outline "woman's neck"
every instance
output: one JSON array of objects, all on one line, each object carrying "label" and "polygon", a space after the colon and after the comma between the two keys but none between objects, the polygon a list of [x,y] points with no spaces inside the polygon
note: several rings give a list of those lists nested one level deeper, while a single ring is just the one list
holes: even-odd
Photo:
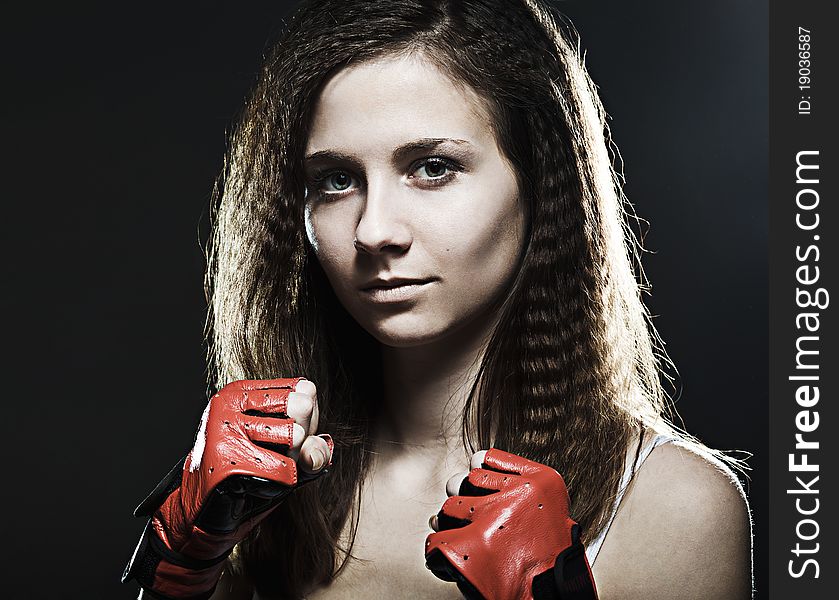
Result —
[{"label": "woman's neck", "polygon": [[476,378],[495,319],[479,319],[432,343],[408,348],[383,347],[384,401],[377,438],[379,454],[383,456],[412,455],[421,454],[431,460],[443,458],[463,451],[461,426],[466,402]]}]

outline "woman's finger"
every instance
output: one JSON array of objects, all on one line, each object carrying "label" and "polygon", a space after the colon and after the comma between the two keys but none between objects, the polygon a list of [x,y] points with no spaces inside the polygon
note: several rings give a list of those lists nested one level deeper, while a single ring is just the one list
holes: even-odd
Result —
[{"label": "woman's finger", "polygon": [[438,518],[436,514],[433,514],[429,519],[429,526],[433,531],[437,532],[439,531]]},{"label": "woman's finger", "polygon": [[447,481],[446,486],[446,491],[448,496],[454,496],[459,494],[460,486],[464,479],[468,476],[468,472],[463,472],[453,476]]},{"label": "woman's finger", "polygon": [[229,383],[226,387],[246,391],[272,389],[291,389],[301,378],[281,378],[279,379],[253,380],[240,380]]},{"label": "woman's finger", "polygon": [[459,496],[454,496],[446,500],[437,516],[437,528],[450,529],[462,527],[480,516],[483,507],[487,503],[482,497]]},{"label": "woman's finger", "polygon": [[303,444],[307,438],[306,433],[302,426],[295,422],[293,428],[292,444],[288,452],[289,457],[296,461],[298,457]]},{"label": "woman's finger", "polygon": [[312,381],[305,379],[300,379],[295,386],[294,389],[295,392],[303,393],[311,396],[316,398],[316,385]]},{"label": "woman's finger", "polygon": [[527,476],[534,475],[543,471],[546,466],[520,456],[503,451],[496,448],[491,448],[484,456],[483,461],[487,468],[502,472]]},{"label": "woman's finger", "polygon": [[313,407],[309,424],[307,429],[308,435],[314,435],[317,433],[319,425],[319,410],[316,385],[312,382],[307,380],[302,380],[298,385],[297,391],[301,391],[311,396],[313,400]]},{"label": "woman's finger", "polygon": [[470,471],[466,479],[461,484],[459,490],[460,494],[470,496],[484,496],[494,492],[504,490],[513,485],[519,478],[519,476],[509,473],[498,472],[486,469],[476,468]]},{"label": "woman's finger", "polygon": [[319,414],[316,385],[311,381],[302,378],[296,385],[294,391],[289,395],[300,400],[299,407],[297,400],[290,404],[290,410],[294,411],[295,415],[289,415],[302,425],[306,431],[307,435],[313,435],[317,433],[319,422]]},{"label": "woman's finger", "polygon": [[273,451],[284,452],[291,448],[294,443],[294,423],[289,419],[280,419],[242,415],[238,419],[245,434],[252,442]]},{"label": "woman's finger", "polygon": [[308,394],[299,392],[292,392],[288,394],[287,415],[302,427],[306,435],[310,435],[310,429],[315,403],[315,399]]},{"label": "woman's finger", "polygon": [[500,473],[480,468],[476,468],[467,473],[460,473],[450,478],[446,484],[446,491],[448,496],[464,495],[469,496],[481,496],[490,494],[496,491],[505,489],[512,484],[512,480],[517,476],[507,473]]},{"label": "woman's finger", "polygon": [[484,463],[484,458],[488,452],[486,450],[482,450],[475,453],[472,457],[470,463],[470,468],[473,469],[478,468],[482,468]]},{"label": "woman's finger", "polygon": [[298,466],[303,470],[309,473],[317,473],[329,463],[331,458],[329,448],[327,442],[323,438],[316,436],[308,436],[304,441],[300,450],[298,461]]},{"label": "woman's finger", "polygon": [[286,388],[274,389],[246,390],[242,392],[243,398],[242,411],[249,414],[268,415],[279,417],[283,417],[287,416],[287,403],[288,397],[291,392],[291,388]]}]

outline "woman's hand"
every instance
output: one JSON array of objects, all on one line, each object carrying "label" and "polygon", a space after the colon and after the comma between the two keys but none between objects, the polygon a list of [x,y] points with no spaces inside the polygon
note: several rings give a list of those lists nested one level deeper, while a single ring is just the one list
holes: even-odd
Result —
[{"label": "woman's hand", "polygon": [[428,536],[425,549],[427,567],[440,579],[455,582],[467,598],[485,598],[489,600],[597,599],[595,587],[580,538],[580,527],[569,517],[569,497],[562,477],[553,468],[495,449],[475,453],[471,461],[472,471],[452,477],[447,484],[448,499],[438,514],[431,519],[431,526],[437,532]]},{"label": "woman's hand", "polygon": [[171,598],[206,598],[212,593],[229,552],[299,484],[317,477],[331,461],[333,447],[330,435],[317,435],[318,415],[315,385],[307,379],[245,380],[228,384],[210,400],[204,412],[194,446],[183,462],[176,467],[134,513],[152,517],[122,580],[135,576],[144,588]]}]

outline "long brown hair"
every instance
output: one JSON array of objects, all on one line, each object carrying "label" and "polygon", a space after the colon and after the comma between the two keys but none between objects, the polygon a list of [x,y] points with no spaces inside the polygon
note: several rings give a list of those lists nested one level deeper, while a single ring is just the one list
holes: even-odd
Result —
[{"label": "long brown hair", "polygon": [[591,540],[605,524],[619,487],[628,444],[644,426],[673,432],[664,416],[667,405],[659,374],[664,355],[639,294],[645,285],[637,241],[629,226],[633,212],[623,196],[611,161],[609,135],[600,101],[583,65],[573,28],[538,0],[310,0],[303,3],[269,56],[231,139],[223,175],[219,181],[208,258],[208,333],[211,386],[220,387],[235,379],[303,375],[317,383],[322,429],[333,434],[337,445],[332,473],[296,491],[238,548],[235,560],[264,596],[298,597],[313,585],[328,580],[346,560],[352,547],[339,548],[339,536],[349,518],[354,539],[358,499],[369,460],[370,432],[382,391],[378,344],[350,318],[337,301],[306,240],[303,214],[305,187],[302,165],[312,108],[326,79],[345,66],[390,53],[422,52],[450,76],[476,90],[490,111],[500,149],[515,168],[529,223],[520,269],[504,300],[463,417],[464,441],[469,451],[494,446],[555,467],[565,478],[572,500],[571,512]]}]

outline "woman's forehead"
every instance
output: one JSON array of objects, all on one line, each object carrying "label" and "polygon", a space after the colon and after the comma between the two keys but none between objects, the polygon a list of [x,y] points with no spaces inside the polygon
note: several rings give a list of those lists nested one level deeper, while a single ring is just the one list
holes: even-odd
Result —
[{"label": "woman's forehead", "polygon": [[332,76],[323,87],[313,111],[312,124],[306,150],[307,155],[323,151],[382,152],[391,151],[411,140],[424,139],[460,139],[475,145],[494,144],[493,132],[484,101],[467,85],[457,83],[424,54],[415,52],[407,54],[390,55],[349,66]]}]

